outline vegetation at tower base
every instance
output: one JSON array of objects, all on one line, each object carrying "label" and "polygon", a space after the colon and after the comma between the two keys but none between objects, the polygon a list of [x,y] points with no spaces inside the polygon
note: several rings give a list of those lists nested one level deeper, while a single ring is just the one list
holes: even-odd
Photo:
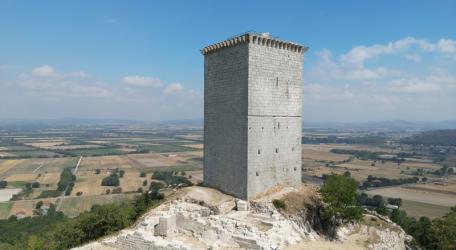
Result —
[{"label": "vegetation at tower base", "polygon": [[327,176],[323,185],[320,189],[322,196],[323,201],[329,205],[325,209],[324,215],[326,219],[334,218],[335,217],[339,217],[344,220],[360,220],[362,217],[362,209],[357,204],[357,191],[358,183],[352,178],[347,175],[342,175],[332,174]]},{"label": "vegetation at tower base", "polygon": [[91,210],[83,213],[74,218],[69,218],[65,216],[61,212],[57,212],[52,205],[47,214],[38,216],[24,218],[19,220],[13,216],[6,220],[0,220],[0,249],[68,249],[98,238],[120,230],[131,225],[143,214],[152,207],[159,205],[164,196],[155,192],[144,193],[139,196],[132,202],[119,204],[97,205],[93,206]]}]

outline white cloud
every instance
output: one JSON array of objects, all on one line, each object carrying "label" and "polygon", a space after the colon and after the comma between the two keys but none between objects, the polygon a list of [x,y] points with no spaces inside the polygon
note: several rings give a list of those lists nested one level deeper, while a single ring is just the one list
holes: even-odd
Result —
[{"label": "white cloud", "polygon": [[417,63],[421,62],[421,56],[419,54],[413,53],[415,54],[407,54],[403,55],[404,58],[409,61],[413,61],[413,62]]},{"label": "white cloud", "polygon": [[31,73],[33,76],[44,77],[57,77],[58,75],[54,68],[48,65],[42,65],[44,66],[40,66],[33,69]]},{"label": "white cloud", "polygon": [[[164,86],[157,86],[159,78],[147,77],[134,77],[126,78],[127,83],[108,83],[97,79],[82,71],[76,71],[60,72],[49,66],[36,71],[31,70],[17,74],[1,74],[0,81],[1,86],[0,99],[4,105],[0,106],[0,117],[55,118],[64,117],[88,117],[134,119],[147,120],[184,119],[202,117],[202,92],[186,88],[180,83],[174,83]],[[155,86],[157,91],[146,91],[136,86],[150,86]],[[1,109],[3,107],[14,107],[14,109]],[[41,70],[47,68],[47,71]],[[49,77],[51,75],[57,77]]]},{"label": "white cloud", "polygon": [[133,76],[126,76],[122,78],[122,82],[129,85],[133,86],[146,87],[160,87],[161,85],[161,81],[159,78],[155,77],[134,76]]},{"label": "white cloud", "polygon": [[418,79],[395,79],[397,80],[392,80],[388,85],[387,89],[390,91],[399,93],[414,94],[418,94],[422,93],[427,94],[434,92],[434,93],[437,92],[441,91],[441,87],[437,84],[429,82],[423,82],[422,80]]},{"label": "white cloud", "polygon": [[329,78],[343,80],[370,80],[393,75],[398,75],[401,73],[397,70],[394,70],[383,67],[371,68],[365,68],[362,64],[359,66],[354,66],[351,64],[340,62],[344,59],[339,60],[339,62],[334,61],[332,54],[329,50],[325,49],[317,53],[318,58],[319,56],[320,61],[315,67],[311,68],[309,72],[313,77],[320,78]]},{"label": "white cloud", "polygon": [[30,73],[20,73],[15,82],[15,86],[27,91],[28,94],[39,96],[48,99],[76,98],[91,97],[109,97],[114,95],[113,91],[103,84],[92,79],[88,79],[89,75],[82,71],[74,71],[67,73],[61,73],[57,71],[52,67],[48,65],[44,65],[33,69]]},{"label": "white cloud", "polygon": [[83,71],[74,71],[67,74],[69,75],[67,76],[80,78],[85,78],[89,77],[89,75]]},{"label": "white cloud", "polygon": [[384,44],[377,44],[370,46],[356,46],[346,53],[341,55],[340,59],[342,63],[353,66],[358,67],[364,67],[365,61],[382,55],[394,54],[400,52],[405,51],[409,49],[413,46],[417,46],[419,48],[424,52],[430,52],[437,51],[446,54],[451,54],[456,53],[456,40],[447,39],[441,38],[438,42],[434,43],[429,42],[424,39],[417,39],[412,37],[408,37]]},{"label": "white cloud", "polygon": [[183,92],[184,88],[181,83],[170,83],[163,91],[163,93],[168,95],[173,94],[178,94]]},{"label": "white cloud", "polygon": [[452,53],[456,53],[456,40],[446,39],[440,39],[438,43],[437,44],[438,49],[442,52],[451,54]]}]

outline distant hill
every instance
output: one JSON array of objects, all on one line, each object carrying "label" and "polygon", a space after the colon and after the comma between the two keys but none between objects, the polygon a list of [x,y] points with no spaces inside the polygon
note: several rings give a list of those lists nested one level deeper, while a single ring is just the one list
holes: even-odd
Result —
[{"label": "distant hill", "polygon": [[78,118],[47,119],[0,119],[0,129],[34,129],[57,128],[69,128],[91,126],[149,126],[153,127],[176,126],[182,126],[203,127],[203,119],[185,119],[181,120],[159,121],[145,121],[137,120],[115,119],[100,119]]},{"label": "distant hill", "polygon": [[[129,126],[133,125],[158,127],[179,126],[188,126],[202,128],[204,123],[202,118],[174,120],[154,121],[129,120],[125,119],[101,119],[79,118],[73,118],[54,119],[4,119],[0,118],[0,129],[14,129],[47,128],[76,127],[92,126],[96,125],[105,126]],[[360,130],[377,129],[387,129],[400,131],[403,130],[414,130],[418,131],[431,130],[435,130],[456,129],[456,120],[452,120],[431,122],[416,122],[399,120],[387,121],[363,122],[316,122],[308,121],[303,116],[303,129],[356,129]]]},{"label": "distant hill", "polygon": [[407,144],[418,145],[429,145],[452,146],[456,146],[456,129],[451,129],[453,130],[440,130],[428,131],[422,132],[413,136],[401,139],[401,143]]},{"label": "distant hill", "polygon": [[450,129],[456,129],[456,120],[452,120],[431,122],[419,122],[398,120],[386,121],[364,122],[355,123],[333,122],[316,122],[306,121],[304,116],[303,121],[303,128],[306,129],[318,128],[333,129],[380,129],[403,130],[427,130]]}]

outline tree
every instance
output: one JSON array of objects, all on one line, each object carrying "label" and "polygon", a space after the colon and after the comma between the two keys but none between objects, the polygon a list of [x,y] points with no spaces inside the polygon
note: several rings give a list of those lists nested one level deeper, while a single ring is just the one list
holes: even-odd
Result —
[{"label": "tree", "polygon": [[104,186],[119,186],[120,184],[119,177],[116,173],[112,173],[111,175],[102,179],[102,181],[101,185]]},{"label": "tree", "polygon": [[343,175],[331,174],[326,179],[323,185],[320,189],[323,199],[328,205],[325,211],[326,218],[330,218],[336,216],[340,216],[344,219],[349,220],[358,220],[362,218],[362,212],[361,208],[357,204],[357,188],[358,184],[354,179]]},{"label": "tree", "polygon": [[39,201],[37,202],[35,207],[37,208],[35,209],[40,209],[43,204],[43,201]]},{"label": "tree", "polygon": [[400,198],[388,198],[388,203],[392,205],[396,205],[396,206],[400,207],[402,203],[402,199]]},{"label": "tree", "polygon": [[146,172],[142,171],[140,174],[140,177],[146,177]]},{"label": "tree", "polygon": [[45,249],[45,241],[44,239],[39,237],[35,235],[33,235],[29,237],[27,243],[27,250],[38,250]]},{"label": "tree", "polygon": [[438,218],[432,221],[432,226],[431,226],[429,235],[431,244],[430,242],[428,248],[433,249],[456,249],[456,207],[452,207],[450,212],[442,218]]},{"label": "tree", "polygon": [[0,182],[0,189],[5,188],[7,187],[8,183],[8,182],[3,180],[1,181]]},{"label": "tree", "polygon": [[122,178],[124,176],[125,172],[124,170],[120,170],[119,173],[119,177]]},{"label": "tree", "polygon": [[144,180],[142,184],[142,186],[147,186],[148,183],[147,180]]}]

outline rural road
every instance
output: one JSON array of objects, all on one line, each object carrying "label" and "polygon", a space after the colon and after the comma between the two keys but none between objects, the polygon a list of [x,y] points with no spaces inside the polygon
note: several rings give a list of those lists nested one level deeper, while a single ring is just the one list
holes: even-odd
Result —
[{"label": "rural road", "polygon": [[44,164],[45,163],[41,163],[34,171],[33,169],[33,173],[34,173],[41,168]]},{"label": "rural road", "polygon": [[[60,199],[59,198],[56,206],[56,211],[60,211],[61,205],[65,197],[65,194],[68,189],[69,185],[67,185],[67,186],[63,192]],[[82,160],[83,157],[81,155],[76,166],[74,170],[73,171],[73,175],[76,175],[77,172],[80,164]]]}]

